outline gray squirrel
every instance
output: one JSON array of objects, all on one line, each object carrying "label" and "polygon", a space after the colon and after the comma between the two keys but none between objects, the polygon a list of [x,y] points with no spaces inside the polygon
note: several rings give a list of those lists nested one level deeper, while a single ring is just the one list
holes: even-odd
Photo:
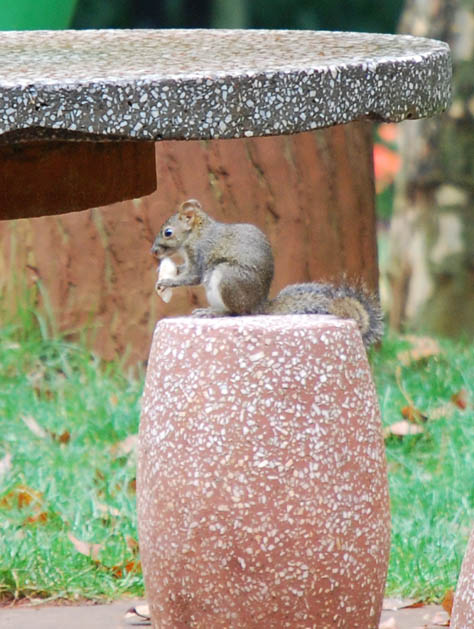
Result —
[{"label": "gray squirrel", "polygon": [[356,321],[366,347],[379,340],[383,333],[382,312],[377,298],[362,287],[347,284],[311,283],[288,285],[273,300],[268,298],[274,267],[271,245],[263,232],[253,225],[240,223],[227,224],[216,221],[207,214],[197,200],[191,199],[181,204],[177,211],[163,224],[153,244],[152,253],[162,260],[178,253],[185,261],[178,267],[176,277],[159,278],[156,285],[157,291],[174,287],[203,284],[210,307],[194,310],[192,315],[210,317],[232,315],[247,315],[328,314],[343,318],[351,318]]}]

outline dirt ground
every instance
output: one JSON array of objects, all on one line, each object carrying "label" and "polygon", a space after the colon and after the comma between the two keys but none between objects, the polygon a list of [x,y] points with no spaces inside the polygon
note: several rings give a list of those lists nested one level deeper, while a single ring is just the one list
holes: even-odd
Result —
[{"label": "dirt ground", "polygon": [[[132,599],[127,599],[103,605],[86,604],[76,605],[20,605],[0,608],[0,629],[121,629],[132,626],[145,626],[138,616],[125,619],[126,611],[145,602]],[[380,629],[438,629],[443,626],[447,626],[448,614],[438,605],[427,605],[422,607],[395,609],[385,609],[382,614]],[[386,607],[396,607],[397,603],[387,602]]]}]

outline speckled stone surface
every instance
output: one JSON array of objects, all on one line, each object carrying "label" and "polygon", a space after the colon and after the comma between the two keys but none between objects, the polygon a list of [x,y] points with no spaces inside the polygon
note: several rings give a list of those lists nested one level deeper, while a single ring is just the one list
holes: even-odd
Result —
[{"label": "speckled stone surface", "polygon": [[154,628],[299,629],[376,629],[380,615],[389,553],[389,511],[385,458],[378,406],[365,351],[354,322],[319,316],[261,317],[210,319],[181,318],[160,320],[155,331],[143,399],[138,458],[138,510],[140,551]]},{"label": "speckled stone surface", "polygon": [[437,41],[408,36],[302,31],[151,30],[0,32],[0,141],[12,142],[29,137],[77,137],[93,139],[133,138],[150,140],[248,137],[299,132],[368,117],[393,121],[432,115],[446,108],[450,93],[451,64],[448,45]]},{"label": "speckled stone surface", "polygon": [[462,565],[456,589],[451,619],[451,629],[474,629],[474,529],[473,527]]}]

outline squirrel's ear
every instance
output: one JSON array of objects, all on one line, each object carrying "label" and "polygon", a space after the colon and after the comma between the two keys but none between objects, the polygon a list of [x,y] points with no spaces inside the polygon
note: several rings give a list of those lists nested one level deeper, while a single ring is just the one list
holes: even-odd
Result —
[{"label": "squirrel's ear", "polygon": [[179,215],[185,219],[187,223],[191,226],[193,225],[196,219],[197,212],[203,209],[201,205],[198,200],[193,199],[189,199],[181,204],[178,210]]}]

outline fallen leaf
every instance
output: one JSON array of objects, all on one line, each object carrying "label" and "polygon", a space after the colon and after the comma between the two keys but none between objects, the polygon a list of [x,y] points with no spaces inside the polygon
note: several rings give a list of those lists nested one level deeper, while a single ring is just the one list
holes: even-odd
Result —
[{"label": "fallen leaf", "polygon": [[452,589],[448,589],[445,593],[442,601],[441,604],[444,610],[451,616],[454,599],[454,590]]},{"label": "fallen leaf", "polygon": [[128,490],[133,493],[136,493],[137,485],[136,478],[134,478],[130,480],[128,484]]},{"label": "fallen leaf", "polygon": [[73,534],[69,532],[68,537],[78,552],[96,561],[100,552],[103,548],[103,545],[101,544],[87,542],[77,539]]},{"label": "fallen leaf", "polygon": [[43,497],[40,492],[24,485],[19,485],[3,496],[0,501],[0,505],[7,508],[11,508],[15,507],[20,509],[32,505],[32,504],[38,506],[43,504]]},{"label": "fallen leaf", "polygon": [[410,609],[412,609],[424,607],[426,606],[426,602],[417,600],[419,601],[415,601],[405,606],[405,608]]},{"label": "fallen leaf", "polygon": [[141,564],[141,560],[131,560],[125,564],[125,569],[127,573],[138,574],[140,574],[142,570]]},{"label": "fallen leaf", "polygon": [[425,415],[418,409],[410,405],[406,405],[401,409],[401,413],[403,417],[409,421],[409,422],[417,424],[426,422],[429,418]]},{"label": "fallen leaf", "polygon": [[137,553],[139,549],[139,545],[137,540],[134,538],[130,536],[128,536],[127,539],[127,547],[135,553]]},{"label": "fallen leaf", "polygon": [[123,568],[120,566],[113,566],[110,570],[115,578],[122,578],[123,574]]},{"label": "fallen leaf", "polygon": [[392,424],[385,429],[384,434],[386,438],[392,435],[402,437],[409,435],[413,435],[420,434],[424,432],[423,426],[416,424],[411,423],[406,420],[402,420]]},{"label": "fallen leaf", "polygon": [[451,396],[451,401],[459,408],[463,410],[467,408],[469,400],[469,396],[466,389],[462,389]]},{"label": "fallen leaf", "polygon": [[65,430],[63,433],[59,434],[52,432],[49,433],[53,440],[58,442],[62,444],[68,444],[71,438],[69,431]]},{"label": "fallen leaf", "polygon": [[28,517],[25,521],[26,524],[43,524],[47,522],[49,518],[48,517],[48,513],[43,511],[40,512],[33,516]]},{"label": "fallen leaf", "polygon": [[408,366],[415,362],[434,356],[440,355],[442,352],[438,342],[434,339],[430,337],[408,335],[404,338],[409,341],[412,346],[411,349],[402,351],[397,354],[397,358],[404,366]]},{"label": "fallen leaf", "polygon": [[141,574],[142,570],[141,566],[141,562],[138,560],[129,560],[125,565],[119,566],[114,566],[108,569],[112,572],[114,577],[118,578],[122,578],[124,576],[124,572],[128,574]]},{"label": "fallen leaf", "polygon": [[17,491],[18,504],[19,508],[29,505],[33,503],[40,503],[44,500],[42,494],[38,491],[30,488],[26,486],[21,486]]},{"label": "fallen leaf", "polygon": [[40,438],[45,438],[47,435],[46,431],[45,431],[31,415],[25,415],[20,417],[33,434]]},{"label": "fallen leaf", "polygon": [[397,624],[395,619],[393,616],[388,619],[384,621],[379,624],[379,629],[397,629]]},{"label": "fallen leaf", "polygon": [[71,436],[69,432],[70,431],[65,431],[59,435],[58,439],[60,443],[65,444],[69,443]]},{"label": "fallen leaf", "polygon": [[12,466],[12,454],[8,453],[1,459],[0,460],[0,477],[6,474],[11,470]]}]

